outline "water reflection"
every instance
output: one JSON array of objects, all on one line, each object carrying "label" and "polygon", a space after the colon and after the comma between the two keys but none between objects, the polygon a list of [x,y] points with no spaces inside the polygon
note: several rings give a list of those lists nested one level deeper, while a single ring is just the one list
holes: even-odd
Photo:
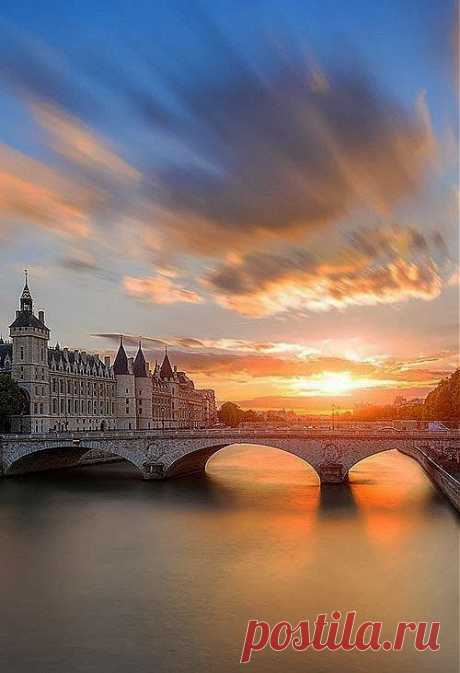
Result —
[{"label": "water reflection", "polygon": [[458,523],[448,504],[438,495],[416,463],[396,452],[377,455],[357,465],[350,473],[350,484],[318,488],[316,474],[307,464],[284,452],[260,447],[237,446],[224,449],[209,461],[206,475],[163,482],[142,482],[133,468],[123,463],[6,479],[0,483],[0,558],[2,597],[0,604],[0,670],[15,673],[30,671],[36,673],[104,671],[111,673],[239,671],[239,653],[246,620],[252,617],[295,622],[323,611],[358,609],[359,618],[384,618],[389,636],[400,617],[442,620],[442,652],[417,656],[409,649],[398,654],[282,653],[265,652],[254,659],[251,669],[265,673],[319,671],[398,673],[405,671],[457,673],[457,611]]}]

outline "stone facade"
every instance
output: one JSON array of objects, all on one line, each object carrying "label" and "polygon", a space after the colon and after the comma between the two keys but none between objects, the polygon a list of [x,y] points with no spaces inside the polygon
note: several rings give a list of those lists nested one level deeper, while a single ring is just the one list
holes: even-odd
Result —
[{"label": "stone facade", "polygon": [[11,431],[15,433],[37,433],[74,431],[142,430],[208,427],[216,422],[216,406],[213,390],[196,390],[192,380],[184,373],[172,367],[166,352],[162,365],[155,364],[153,371],[148,368],[140,343],[135,359],[127,357],[122,341],[112,367],[108,357],[103,361],[96,355],[60,347],[58,343],[53,349],[49,347],[50,332],[46,325],[44,311],[34,314],[33,300],[26,280],[15,320],[10,326],[11,341],[6,343],[0,338],[0,372],[8,372],[21,388],[27,400],[28,414],[11,418]]},{"label": "stone facade", "polygon": [[135,359],[127,358],[122,339],[113,365],[117,386],[117,427],[124,430],[136,429],[140,430],[204,428],[214,425],[217,419],[217,412],[214,391],[209,389],[203,390],[196,389],[192,380],[182,371],[178,371],[176,366],[171,365],[167,351],[165,353],[162,364],[156,363],[151,371],[145,359],[140,342]]},{"label": "stone facade", "polygon": [[28,414],[11,418],[11,431],[21,433],[39,433],[55,431],[103,430],[116,428],[114,397],[115,391],[115,380],[109,361],[102,362],[98,356],[66,348],[61,349],[58,343],[53,349],[48,346],[50,333],[45,321],[45,314],[41,310],[36,317],[33,308],[33,300],[26,280],[15,320],[10,326],[11,343],[0,343],[0,371],[9,372],[23,391],[27,399]]}]

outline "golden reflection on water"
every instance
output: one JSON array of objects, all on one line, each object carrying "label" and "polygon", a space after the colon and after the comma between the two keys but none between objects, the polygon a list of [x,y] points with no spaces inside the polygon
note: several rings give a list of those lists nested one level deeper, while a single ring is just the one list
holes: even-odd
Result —
[{"label": "golden reflection on water", "polygon": [[316,473],[303,461],[285,452],[258,446],[240,445],[224,449],[209,461],[206,475],[161,482],[143,482],[132,467],[121,463],[4,480],[0,493],[0,563],[2,582],[0,619],[15,635],[4,639],[0,627],[0,671],[22,673],[25,652],[30,653],[30,670],[36,670],[35,661],[43,662],[42,671],[67,671],[71,660],[75,671],[97,670],[124,673],[129,670],[186,673],[200,672],[234,673],[240,670],[239,659],[247,619],[254,618],[295,623],[323,612],[358,610],[359,619],[383,619],[389,636],[400,619],[438,619],[442,622],[441,652],[418,657],[410,648],[399,653],[324,653],[263,652],[250,665],[254,673],[321,671],[325,673],[402,673],[456,672],[458,608],[456,598],[458,554],[456,517],[413,460],[397,452],[388,452],[363,461],[352,470],[349,483],[319,488]]}]

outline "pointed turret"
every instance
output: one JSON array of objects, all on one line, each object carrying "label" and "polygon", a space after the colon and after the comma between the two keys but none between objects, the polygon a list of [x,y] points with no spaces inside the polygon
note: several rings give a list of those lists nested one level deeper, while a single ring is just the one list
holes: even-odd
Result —
[{"label": "pointed turret", "polygon": [[115,375],[124,375],[128,374],[128,361],[126,353],[124,349],[123,342],[123,338],[124,337],[120,336],[120,344],[113,366],[113,371]]},{"label": "pointed turret", "polygon": [[163,361],[160,370],[160,377],[163,379],[172,379],[175,377],[174,376],[171,364],[169,360],[167,349],[167,346],[165,349],[165,353]]},{"label": "pointed turret", "polygon": [[31,294],[28,285],[28,274],[26,269],[25,274],[25,285],[21,297],[20,301],[21,311],[32,313],[33,311],[33,302]]},{"label": "pointed turret", "polygon": [[25,273],[25,284],[20,299],[20,309],[16,311],[16,317],[14,321],[10,326],[10,329],[23,328],[29,327],[36,330],[40,330],[49,337],[49,331],[44,322],[44,312],[40,310],[37,318],[33,312],[33,300],[28,285],[28,275],[26,270]]},{"label": "pointed turret", "polygon": [[139,346],[138,351],[135,358],[133,366],[133,372],[135,377],[138,378],[147,377],[147,368],[145,358],[142,349],[141,341],[139,341]]}]

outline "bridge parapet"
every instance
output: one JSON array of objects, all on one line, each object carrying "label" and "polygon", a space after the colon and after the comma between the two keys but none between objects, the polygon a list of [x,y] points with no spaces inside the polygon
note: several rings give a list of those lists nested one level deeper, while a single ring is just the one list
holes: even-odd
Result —
[{"label": "bridge parapet", "polygon": [[24,435],[0,435],[1,474],[10,474],[77,465],[85,454],[91,451],[107,456],[117,456],[131,462],[148,479],[167,478],[204,470],[208,458],[222,448],[234,444],[255,444],[274,447],[295,455],[312,466],[323,483],[343,481],[352,467],[361,460],[380,452],[396,448],[412,450],[418,447],[442,448],[460,447],[460,432],[399,431],[339,430],[332,431],[316,430],[303,431],[295,430],[261,430],[257,431],[217,429],[189,431],[126,431],[55,433]]}]

